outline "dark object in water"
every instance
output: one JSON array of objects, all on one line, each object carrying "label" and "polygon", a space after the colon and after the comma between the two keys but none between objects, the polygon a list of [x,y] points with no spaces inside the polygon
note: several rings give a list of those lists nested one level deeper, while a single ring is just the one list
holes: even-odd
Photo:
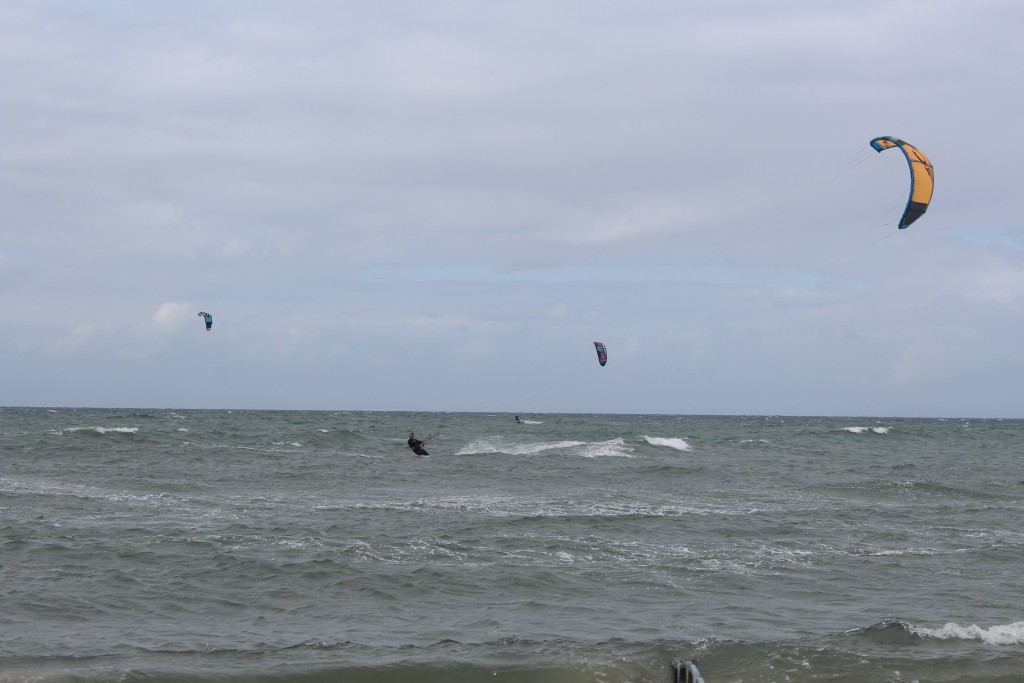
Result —
[{"label": "dark object in water", "polygon": [[673,683],[705,683],[697,667],[695,659],[688,662],[683,662],[677,659],[672,661],[673,677]]}]

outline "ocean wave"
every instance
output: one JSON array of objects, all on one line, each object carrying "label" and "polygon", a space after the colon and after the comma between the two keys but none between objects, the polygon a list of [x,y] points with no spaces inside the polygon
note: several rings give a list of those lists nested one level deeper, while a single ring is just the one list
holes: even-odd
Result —
[{"label": "ocean wave", "polygon": [[987,628],[976,625],[965,626],[951,622],[939,627],[916,626],[905,621],[888,620],[864,629],[860,629],[850,632],[865,636],[881,644],[890,645],[903,645],[918,644],[924,640],[971,642],[979,642],[989,645],[1003,646],[1024,644],[1024,622],[1016,622],[1008,624],[994,625]]},{"label": "ocean wave", "polygon": [[94,427],[74,427],[61,429],[56,433],[61,436],[68,434],[79,434],[97,436],[101,436],[109,434],[137,434],[140,428],[134,427],[118,427],[108,428],[96,426]]},{"label": "ocean wave", "polygon": [[879,426],[872,427],[856,426],[851,426],[849,427],[845,427],[839,430],[855,434],[873,433],[876,434],[887,434],[891,431],[889,427]]},{"label": "ocean wave", "polygon": [[706,680],[782,680],[796,682],[830,680],[955,680],[957,672],[967,670],[971,681],[1019,681],[1020,659],[1011,655],[971,659],[968,670],[960,652],[922,658],[906,652],[882,655],[824,648],[812,642],[742,642],[703,638],[687,633],[680,638],[642,641],[613,638],[587,642],[565,638],[544,639],[502,634],[480,640],[440,637],[423,642],[376,646],[342,635],[319,635],[245,647],[217,646],[159,650],[136,648],[119,655],[0,657],[6,680],[57,683],[70,680],[91,683],[110,681],[160,681],[164,683],[240,683],[257,680],[267,683],[332,683],[339,681],[446,683],[453,681],[499,680],[514,683],[565,681],[670,681],[673,660],[694,661]]},{"label": "ocean wave", "polygon": [[189,498],[162,492],[137,493],[129,491],[107,489],[83,483],[69,483],[45,479],[2,477],[0,481],[0,492],[22,495],[51,496],[49,497],[108,501],[114,503],[127,503],[133,505],[135,510],[149,508],[166,508],[180,511],[185,509],[194,502]]},{"label": "ocean wave", "polygon": [[586,444],[581,441],[562,441],[519,444],[509,444],[500,439],[483,438],[469,443],[456,452],[456,455],[472,455],[501,453],[515,455],[531,455],[553,450],[566,449]]},{"label": "ocean wave", "polygon": [[868,486],[878,490],[909,494],[920,496],[933,496],[948,499],[966,498],[973,499],[980,499],[992,497],[984,491],[974,491],[962,486],[944,482],[925,480],[920,480],[881,479],[868,482]]},{"label": "ocean wave", "polygon": [[65,657],[0,658],[6,681],[105,683],[109,681],[159,681],[163,683],[243,683],[256,680],[266,683],[335,683],[339,681],[446,683],[453,681],[501,680],[516,683],[598,680],[667,680],[669,664],[667,648],[680,649],[678,641],[670,645],[618,643],[584,644],[572,642],[538,642],[513,636],[495,641],[476,643],[444,638],[431,643],[393,647],[376,647],[342,639],[313,638],[298,644],[275,647],[270,645],[247,649],[220,648],[147,651],[140,649],[127,657],[93,656],[79,658]]},{"label": "ocean wave", "polygon": [[825,485],[827,490],[892,494],[917,498],[930,497],[954,499],[962,498],[975,500],[998,499],[999,497],[985,492],[947,483],[925,480],[919,480],[895,478],[891,479],[868,479],[856,482],[847,482]]},{"label": "ocean wave", "polygon": [[935,548],[907,548],[870,549],[851,553],[857,555],[880,557],[894,556],[898,557],[903,556],[917,556],[924,557],[942,554],[945,551]]},{"label": "ocean wave", "polygon": [[590,442],[571,440],[525,443],[512,443],[500,438],[483,438],[468,443],[457,451],[455,455],[483,455],[487,454],[534,455],[555,451],[566,451],[574,455],[585,457],[606,457],[610,456],[629,457],[634,449],[627,447],[622,437],[600,442]]},{"label": "ocean wave", "polygon": [[622,438],[617,438],[606,441],[587,444],[584,447],[576,449],[579,455],[586,457],[631,457],[633,449],[627,446]]},{"label": "ocean wave", "polygon": [[717,515],[730,516],[749,514],[746,510],[740,511],[729,508],[690,504],[683,502],[649,503],[631,502],[571,501],[542,498],[524,498],[520,496],[484,495],[427,498],[412,501],[385,503],[355,503],[344,505],[316,505],[313,509],[324,512],[344,512],[357,511],[386,512],[435,511],[485,514],[493,518],[516,519],[566,519],[593,520],[623,518],[652,518],[685,517]]},{"label": "ocean wave", "polygon": [[1007,624],[990,626],[986,628],[975,625],[965,626],[954,623],[949,623],[937,628],[920,627],[907,625],[908,631],[923,638],[952,641],[976,641],[991,645],[1024,645],[1024,621]]},{"label": "ocean wave", "polygon": [[653,437],[645,435],[643,438],[649,445],[666,447],[672,449],[682,451],[690,451],[692,450],[690,446],[685,440],[678,438],[673,438]]}]

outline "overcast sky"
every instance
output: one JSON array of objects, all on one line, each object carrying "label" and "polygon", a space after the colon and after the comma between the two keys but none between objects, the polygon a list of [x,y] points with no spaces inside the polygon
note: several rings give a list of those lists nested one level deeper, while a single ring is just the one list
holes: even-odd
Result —
[{"label": "overcast sky", "polygon": [[[1024,5],[1017,0],[848,2],[731,0],[253,1],[7,0],[0,13],[0,406],[54,406],[981,417],[1024,417],[1024,240],[1019,209],[1024,121]],[[929,212],[906,231],[896,227],[910,188],[907,164],[897,149],[875,154],[867,142],[894,134],[922,149],[935,165],[935,195]],[[595,339],[608,346],[608,366],[596,364]],[[205,332],[199,310],[214,314],[213,331]]]}]

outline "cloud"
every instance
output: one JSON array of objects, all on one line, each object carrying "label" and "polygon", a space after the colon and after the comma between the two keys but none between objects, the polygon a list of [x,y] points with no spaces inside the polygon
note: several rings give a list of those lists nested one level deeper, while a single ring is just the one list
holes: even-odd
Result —
[{"label": "cloud", "polygon": [[568,314],[568,307],[564,303],[560,303],[551,307],[548,314],[550,318],[557,319],[565,319]]},{"label": "cloud", "polygon": [[94,344],[99,337],[103,336],[108,329],[103,325],[98,323],[86,323],[74,326],[69,332],[53,341],[48,347],[51,352],[59,355],[74,354]]},{"label": "cloud", "polygon": [[[547,368],[531,381],[541,385],[591,354],[594,338],[607,343],[612,361],[601,377],[604,410],[811,412],[854,405],[907,415],[954,409],[935,400],[953,376],[999,387],[1024,372],[1010,341],[1024,335],[1024,264],[1014,186],[1024,140],[1015,68],[1024,61],[1020,3],[936,1],[926,16],[911,2],[824,3],[800,0],[769,8],[762,3],[567,2],[370,4],[302,2],[285,6],[236,0],[192,6],[161,0],[146,5],[97,3],[75,12],[47,3],[0,4],[0,148],[0,321],[0,357],[43,374],[46,349],[76,350],[80,381],[98,386],[116,361],[139,363],[121,382],[127,394],[185,406],[213,399],[190,385],[177,388],[173,368],[206,361],[233,379],[275,374],[307,406],[337,407],[339,385],[351,392],[350,407],[441,409],[489,409],[506,397],[479,388],[522,384],[523,394],[537,393],[522,368]],[[904,160],[867,150],[868,139],[890,133],[920,146],[936,165],[936,194],[928,214],[905,232],[892,225],[907,197]],[[216,399],[288,407],[299,399],[235,379]],[[959,411],[1020,415],[1024,407],[1007,400],[980,406],[964,394]],[[549,395],[551,410],[583,410],[583,390]],[[430,391],[411,396],[402,383],[421,372],[437,374]],[[207,336],[194,316],[199,307],[215,307],[216,329]],[[0,387],[0,403],[20,403],[17,382]],[[57,385],[45,403],[60,404],[63,388]],[[953,333],[957,324],[975,330],[971,339]],[[879,385],[900,389],[879,400]],[[998,370],[975,359],[1000,358]]]},{"label": "cloud", "polygon": [[190,323],[195,323],[190,318],[195,317],[196,313],[193,306],[187,302],[166,302],[161,304],[151,319],[159,328],[168,331],[180,328]]}]

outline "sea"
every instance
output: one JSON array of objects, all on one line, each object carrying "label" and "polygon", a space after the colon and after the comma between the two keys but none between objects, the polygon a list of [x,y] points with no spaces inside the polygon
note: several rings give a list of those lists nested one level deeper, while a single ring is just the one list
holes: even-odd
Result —
[{"label": "sea", "polygon": [[[425,683],[446,682],[631,683],[672,681],[672,661],[695,661],[705,683],[1024,681],[1024,420],[863,417],[529,414],[409,412],[4,408],[0,410],[0,683]],[[411,430],[427,441],[428,456],[416,456],[405,443]]]}]

